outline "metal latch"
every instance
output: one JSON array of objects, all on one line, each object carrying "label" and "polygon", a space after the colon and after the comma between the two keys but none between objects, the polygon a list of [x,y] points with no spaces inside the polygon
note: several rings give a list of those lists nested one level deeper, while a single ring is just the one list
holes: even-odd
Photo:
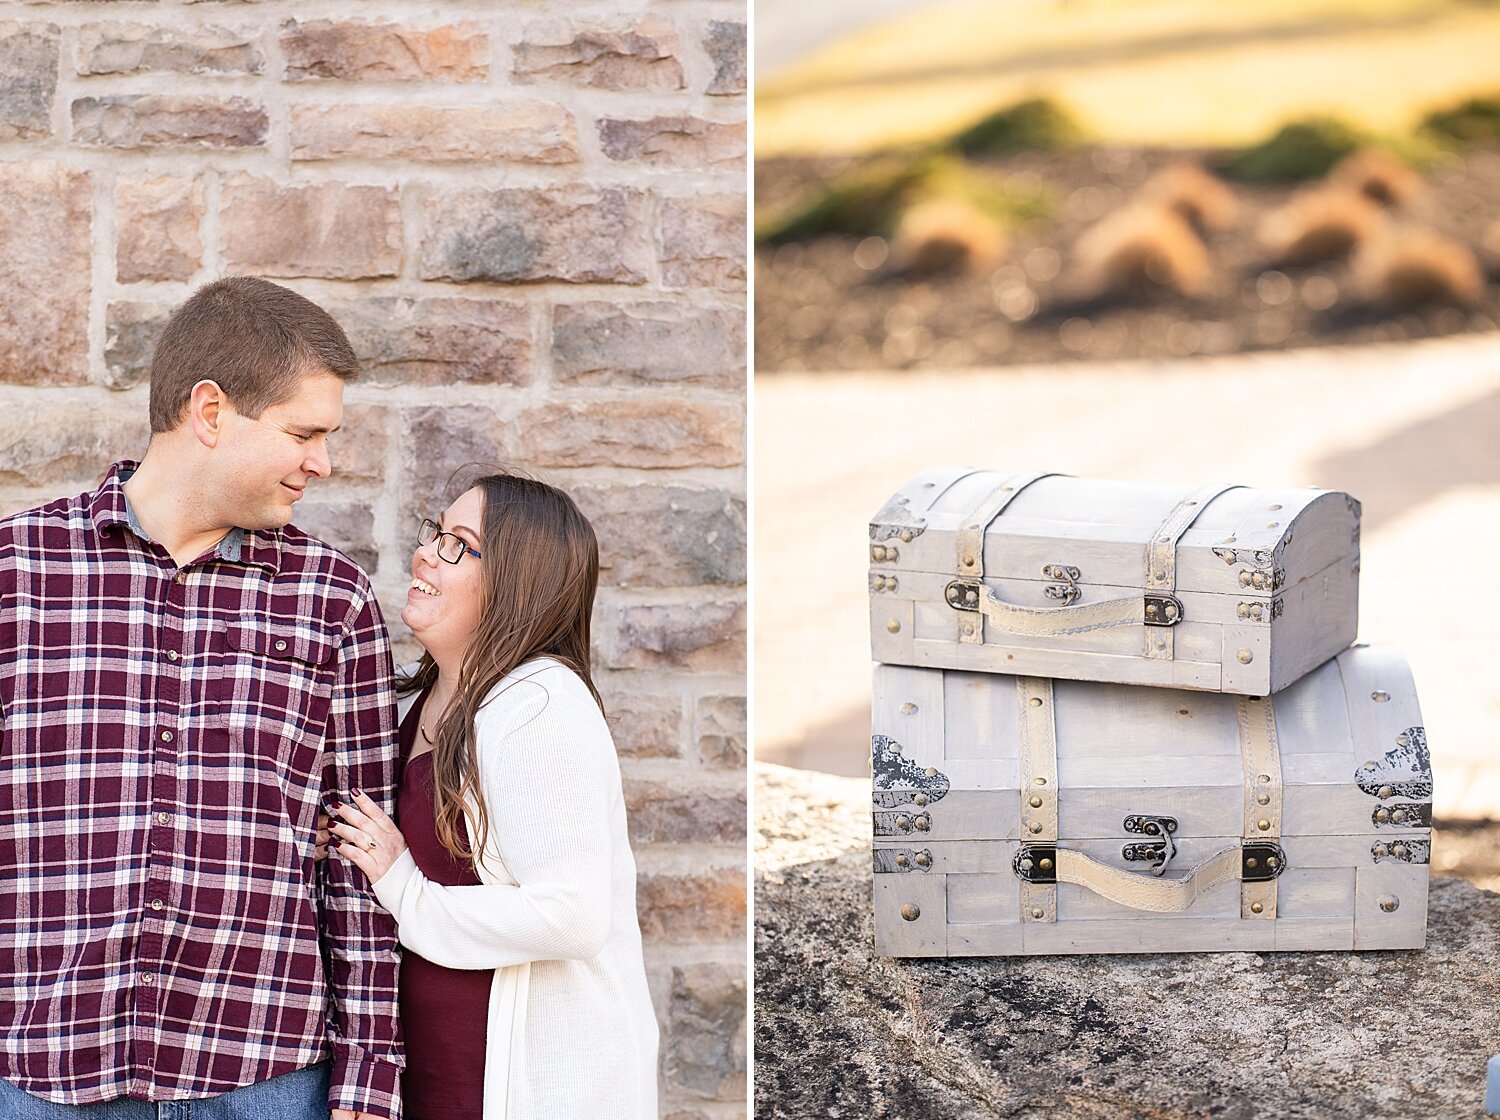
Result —
[{"label": "metal latch", "polygon": [[1061,583],[1046,585],[1043,590],[1045,596],[1050,599],[1059,600],[1068,606],[1080,597],[1082,593],[1076,582],[1081,578],[1080,570],[1076,567],[1060,564],[1048,564],[1043,566],[1042,573],[1045,578],[1065,581]]},{"label": "metal latch", "polygon": [[1181,602],[1175,596],[1157,593],[1145,595],[1142,620],[1146,626],[1168,627],[1176,625],[1182,621],[1184,612]]},{"label": "metal latch", "polygon": [[1178,821],[1173,817],[1136,814],[1125,816],[1123,827],[1125,831],[1156,837],[1153,841],[1125,845],[1122,850],[1122,857],[1128,861],[1152,861],[1151,874],[1161,876],[1177,853],[1174,835],[1178,828]]}]

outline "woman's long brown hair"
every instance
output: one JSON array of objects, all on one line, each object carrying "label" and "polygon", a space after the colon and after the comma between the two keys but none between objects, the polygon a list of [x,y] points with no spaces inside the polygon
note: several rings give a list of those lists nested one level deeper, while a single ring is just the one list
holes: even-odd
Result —
[{"label": "woman's long brown hair", "polygon": [[[593,528],[567,493],[516,473],[493,473],[476,478],[468,489],[480,489],[483,499],[481,560],[468,555],[460,563],[481,563],[484,592],[480,621],[463,657],[454,696],[438,720],[432,736],[436,831],[440,841],[456,858],[468,860],[484,849],[490,826],[489,810],[479,782],[476,716],[487,695],[501,679],[529,659],[548,655],[580,676],[603,712],[603,703],[590,675],[590,619],[599,576],[598,548]],[[399,686],[402,693],[425,691],[437,681],[438,667],[430,654],[424,654],[416,672]],[[478,809],[477,833],[465,847],[463,821],[466,795]]]}]

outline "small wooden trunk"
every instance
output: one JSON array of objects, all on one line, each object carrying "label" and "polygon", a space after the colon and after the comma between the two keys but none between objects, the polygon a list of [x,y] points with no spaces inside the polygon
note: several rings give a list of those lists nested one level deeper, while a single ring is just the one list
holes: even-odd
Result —
[{"label": "small wooden trunk", "polygon": [[873,723],[874,908],[877,951],[890,956],[1022,955],[1109,952],[1422,948],[1425,940],[1432,778],[1418,701],[1405,659],[1388,647],[1357,646],[1314,670],[1282,693],[1262,698],[884,665],[875,668]]},{"label": "small wooden trunk", "polygon": [[926,471],[907,483],[870,522],[870,592],[873,659],[879,662],[1261,695],[1281,690],[1352,643],[1357,621],[1359,503],[1346,494],[1312,489],[1188,488],[945,468]]}]

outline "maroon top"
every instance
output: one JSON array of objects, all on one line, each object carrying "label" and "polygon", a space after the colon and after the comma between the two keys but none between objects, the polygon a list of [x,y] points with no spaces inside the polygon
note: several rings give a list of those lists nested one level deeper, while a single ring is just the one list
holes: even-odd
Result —
[{"label": "maroon top", "polygon": [[393,674],[386,631],[366,577],[350,560],[295,528],[232,531],[218,545],[180,567],[163,546],[134,529],[122,486],[136,464],[116,463],[97,490],[0,520],[0,1034],[0,1077],[31,1094],[75,1106],[113,1100],[203,1098],[287,1074],[332,1054],[332,1103],[384,1116],[397,1116],[400,1060],[396,923],[373,899],[364,873],[347,860],[313,861],[320,795],[351,785],[390,807],[395,779]]},{"label": "maroon top", "polygon": [[[408,1062],[403,1078],[404,1111],[408,1120],[480,1120],[482,1114],[488,1004],[494,974],[492,970],[457,970],[434,964],[406,947],[400,971],[400,1008]],[[437,838],[431,750],[412,759],[427,693],[421,695],[400,726],[399,741],[402,770],[397,803],[399,825],[419,870],[429,879],[447,886],[482,884],[470,862],[456,859]]]}]

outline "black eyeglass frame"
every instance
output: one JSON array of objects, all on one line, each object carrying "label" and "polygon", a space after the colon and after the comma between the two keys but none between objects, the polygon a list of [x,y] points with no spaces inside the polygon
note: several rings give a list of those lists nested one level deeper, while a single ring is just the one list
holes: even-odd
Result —
[{"label": "black eyeglass frame", "polygon": [[[481,553],[467,544],[465,540],[455,534],[445,531],[433,520],[424,518],[419,525],[417,537],[419,548],[437,540],[437,554],[439,559],[447,563],[457,565],[467,554],[472,555],[477,559],[482,559]],[[460,546],[461,551],[451,558],[444,554],[444,538],[450,538]]]}]

